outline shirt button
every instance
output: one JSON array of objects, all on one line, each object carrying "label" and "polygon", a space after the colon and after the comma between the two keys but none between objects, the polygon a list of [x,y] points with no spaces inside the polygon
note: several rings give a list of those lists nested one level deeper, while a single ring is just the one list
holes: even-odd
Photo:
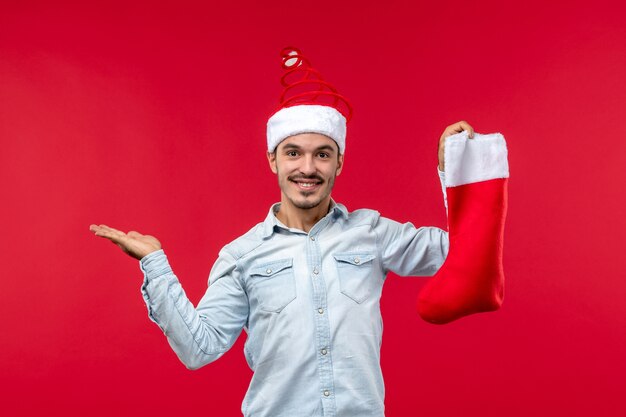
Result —
[{"label": "shirt button", "polygon": [[319,314],[323,314],[324,310],[323,308],[318,308],[318,312]]},{"label": "shirt button", "polygon": [[330,396],[330,391],[328,390],[324,390],[323,394],[327,397]]},{"label": "shirt button", "polygon": [[315,241],[315,237],[314,236],[310,236],[310,240],[313,241]]},{"label": "shirt button", "polygon": [[360,258],[356,257],[355,259],[354,257],[354,262],[355,264],[359,264],[360,262]]},{"label": "shirt button", "polygon": [[322,355],[326,355],[327,353],[327,349],[322,349],[321,351]]},{"label": "shirt button", "polygon": [[272,270],[268,268],[266,271],[267,274],[271,274]]},{"label": "shirt button", "polygon": [[319,274],[319,271],[316,266],[313,270],[313,272],[315,275]]}]

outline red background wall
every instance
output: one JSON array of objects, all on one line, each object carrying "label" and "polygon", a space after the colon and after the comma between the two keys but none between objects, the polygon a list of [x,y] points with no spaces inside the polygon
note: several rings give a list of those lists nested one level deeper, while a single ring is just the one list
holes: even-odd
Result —
[{"label": "red background wall", "polygon": [[435,168],[437,139],[447,125],[465,118],[481,133],[502,132],[508,140],[511,174],[505,253],[506,299],[500,312],[469,317],[439,328],[418,319],[414,300],[426,280],[389,276],[382,302],[385,330],[382,359],[387,388],[387,416],[625,416],[626,279],[621,242],[625,228],[624,167],[626,147],[626,32],[621,7],[602,2],[412,2],[319,2],[160,2],[75,5],[3,1],[0,7],[0,169],[1,190],[0,414],[10,416],[51,415],[78,416],[237,415],[250,375],[242,353],[243,336],[224,358],[196,372],[185,370],[149,318],[139,292],[142,275],[137,262],[87,231],[91,222],[157,235],[190,298],[197,303],[205,289],[208,272],[221,247],[263,219],[270,204],[279,199],[278,187],[264,160],[265,123],[279,96],[279,50],[290,43],[301,48],[317,68],[352,101],[356,113],[350,125],[345,168],[333,196],[351,209],[370,207],[395,220],[445,227],[446,221]]}]

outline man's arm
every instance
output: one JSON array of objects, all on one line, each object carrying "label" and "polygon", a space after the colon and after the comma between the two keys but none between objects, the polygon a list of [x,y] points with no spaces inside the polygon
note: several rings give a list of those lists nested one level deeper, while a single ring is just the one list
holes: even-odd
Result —
[{"label": "man's arm", "polygon": [[211,271],[209,288],[196,308],[190,302],[170,266],[165,254],[156,238],[133,232],[127,234],[103,225],[99,226],[92,225],[91,230],[97,235],[108,239],[119,246],[126,253],[140,260],[140,266],[144,274],[144,280],[141,290],[149,312],[149,317],[162,329],[172,348],[188,369],[197,369],[221,357],[233,344],[241,332],[248,316],[248,300],[245,292],[238,282],[236,260],[223,250]]},{"label": "man's arm", "polygon": [[[403,224],[381,217],[374,229],[378,237],[378,245],[383,267],[387,270],[402,276],[431,276],[437,272],[445,260],[448,253],[449,244],[448,233],[436,227],[423,227],[417,228],[410,223]],[[445,166],[444,153],[446,138],[459,132],[467,131],[470,138],[474,136],[474,128],[464,121],[460,121],[445,128],[439,140],[439,147],[437,152],[439,161],[438,171],[444,198],[444,205],[447,209],[445,178]]]},{"label": "man's arm", "polygon": [[437,272],[446,259],[449,247],[448,232],[436,227],[423,227],[417,228],[411,223],[402,224],[388,218],[380,217],[373,228],[377,238],[377,246],[382,266],[386,272],[390,271],[402,276],[432,276]]},{"label": "man's arm", "polygon": [[[448,233],[436,227],[426,227],[416,228],[410,223],[402,224],[381,217],[374,230],[377,234],[382,263],[385,269],[403,276],[431,276],[441,267],[447,256],[449,245]],[[445,165],[444,154],[446,138],[457,133],[464,131],[468,132],[468,137],[472,138],[475,130],[465,121],[461,121],[446,127],[439,140],[438,147],[438,172],[444,198],[444,205],[447,209],[445,178]]]}]

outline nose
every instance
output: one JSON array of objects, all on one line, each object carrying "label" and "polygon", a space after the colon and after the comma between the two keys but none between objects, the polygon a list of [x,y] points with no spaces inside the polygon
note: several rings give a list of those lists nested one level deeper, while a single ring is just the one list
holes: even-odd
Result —
[{"label": "nose", "polygon": [[300,169],[301,173],[308,176],[312,175],[316,173],[316,169],[314,159],[312,155],[306,155],[302,160],[302,165],[301,163]]}]

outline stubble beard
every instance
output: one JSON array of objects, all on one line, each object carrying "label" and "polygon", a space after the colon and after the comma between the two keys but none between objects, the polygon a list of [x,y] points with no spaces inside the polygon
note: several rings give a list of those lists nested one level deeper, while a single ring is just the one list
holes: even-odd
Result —
[{"label": "stubble beard", "polygon": [[[316,179],[321,181],[321,186],[328,185],[321,196],[317,199],[312,201],[298,201],[289,197],[289,193],[284,193],[293,206],[299,209],[306,210],[312,209],[318,207],[330,194],[334,185],[335,176],[333,176],[326,181],[318,176],[303,176],[289,176],[286,178],[287,186],[295,179]],[[306,198],[316,193],[312,192],[298,190],[299,195]]]}]

